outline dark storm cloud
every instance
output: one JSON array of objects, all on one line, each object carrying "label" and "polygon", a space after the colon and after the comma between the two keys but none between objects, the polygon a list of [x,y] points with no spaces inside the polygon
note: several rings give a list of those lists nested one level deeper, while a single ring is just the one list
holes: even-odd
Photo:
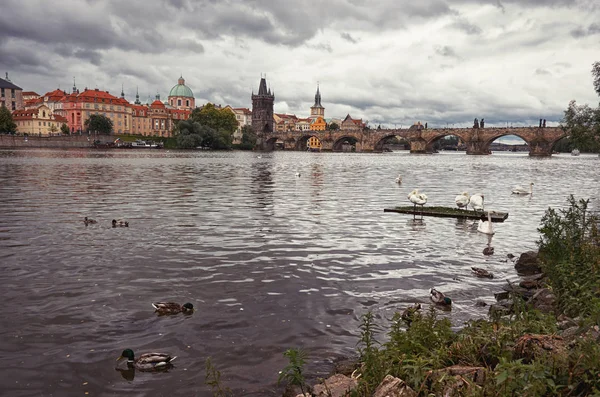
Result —
[{"label": "dark storm cloud", "polygon": [[570,32],[573,37],[578,38],[598,34],[600,33],[600,24],[598,23],[591,23],[587,28],[583,27],[580,26],[574,29]]},{"label": "dark storm cloud", "polygon": [[454,50],[451,46],[438,46],[435,48],[435,52],[439,55],[440,55],[444,57],[458,58],[458,57]]},{"label": "dark storm cloud", "polygon": [[358,43],[357,42],[357,40],[353,38],[350,34],[346,32],[342,32],[340,36],[341,36],[341,38],[354,44]]}]

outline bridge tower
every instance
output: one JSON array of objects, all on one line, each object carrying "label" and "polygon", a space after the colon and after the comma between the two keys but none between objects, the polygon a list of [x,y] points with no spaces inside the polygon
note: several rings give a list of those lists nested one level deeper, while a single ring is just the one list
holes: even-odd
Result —
[{"label": "bridge tower", "polygon": [[273,126],[274,120],[273,116],[274,94],[267,87],[266,78],[261,77],[258,94],[252,93],[252,126],[257,136],[257,141],[256,145],[258,149],[263,150],[273,149],[268,146],[267,141],[273,133]]},{"label": "bridge tower", "polygon": [[325,108],[321,105],[321,96],[319,88],[319,85],[317,85],[317,90],[315,96],[315,103],[310,109],[310,113],[311,113],[310,117],[312,120],[312,118],[316,119],[318,117],[323,117],[324,119],[324,112]]}]

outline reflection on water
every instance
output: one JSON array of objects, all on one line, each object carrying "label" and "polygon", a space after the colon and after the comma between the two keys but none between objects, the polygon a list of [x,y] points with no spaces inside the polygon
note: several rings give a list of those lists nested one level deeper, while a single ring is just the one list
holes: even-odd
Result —
[{"label": "reflection on water", "polygon": [[[457,326],[468,319],[485,315],[487,309],[475,306],[476,299],[491,302],[503,279],[515,279],[512,262],[506,262],[506,255],[534,248],[540,219],[547,206],[564,206],[567,194],[590,198],[597,209],[599,180],[597,156],[558,156],[548,159],[533,159],[524,154],[497,154],[479,157],[456,153],[414,157],[407,153],[355,154],[280,152],[262,154],[148,151],[36,150],[0,150],[0,280],[3,290],[0,354],[12,363],[0,380],[0,388],[12,396],[90,394],[104,395],[153,394],[211,395],[204,383],[204,362],[209,356],[222,375],[222,381],[239,395],[277,395],[277,371],[286,365],[282,352],[291,347],[303,347],[310,355],[307,374],[324,377],[335,357],[352,354],[357,343],[359,318],[370,309],[383,321],[412,303],[429,304],[429,288],[435,287],[453,299],[453,311],[445,313]],[[493,255],[483,255],[483,249],[492,245],[492,239],[477,231],[477,221],[446,218],[415,217],[383,212],[383,208],[409,204],[406,194],[417,187],[428,193],[428,206],[454,206],[454,197],[464,191],[485,193],[486,209],[510,212],[507,222],[494,224]],[[178,356],[176,367],[167,373],[150,374],[114,369],[114,357],[126,347],[141,353],[158,350]],[[151,301],[192,302],[197,309],[192,316],[154,316]],[[511,187],[534,181],[536,188],[532,196],[511,195]],[[485,267],[497,276],[493,279],[475,278],[470,266]],[[111,228],[111,219],[128,219],[129,228]],[[84,215],[98,220],[98,224],[84,226]],[[402,186],[395,182],[396,175],[403,174]]]}]

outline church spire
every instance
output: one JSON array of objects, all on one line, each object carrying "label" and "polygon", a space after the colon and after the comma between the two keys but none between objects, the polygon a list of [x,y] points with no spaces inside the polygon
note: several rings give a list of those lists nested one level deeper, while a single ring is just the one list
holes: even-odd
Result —
[{"label": "church spire", "polygon": [[73,76],[73,84],[72,93],[76,93],[77,91],[75,79],[75,76]]},{"label": "church spire", "polygon": [[317,90],[315,96],[315,102],[314,107],[322,107],[321,102],[321,96],[319,87],[319,83],[317,83]]},{"label": "church spire", "polygon": [[125,96],[124,91],[124,85],[122,82],[122,85],[121,98],[123,98],[123,100]]},{"label": "church spire", "polygon": [[139,99],[139,90],[137,86],[136,89],[136,98],[135,103],[136,105],[140,105],[141,103]]}]

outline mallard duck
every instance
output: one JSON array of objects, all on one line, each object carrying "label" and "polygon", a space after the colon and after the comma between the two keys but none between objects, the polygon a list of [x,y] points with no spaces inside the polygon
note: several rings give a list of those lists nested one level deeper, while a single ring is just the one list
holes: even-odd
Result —
[{"label": "mallard duck", "polygon": [[430,298],[433,303],[446,306],[450,306],[452,304],[452,300],[444,295],[442,292],[438,291],[434,288],[433,287],[430,291]]},{"label": "mallard duck", "polygon": [[149,371],[166,369],[172,367],[172,362],[177,357],[164,353],[148,353],[142,354],[139,358],[135,359],[133,350],[129,349],[125,349],[117,359],[119,361],[126,358],[128,367],[133,367],[139,370],[144,370]]},{"label": "mallard duck", "polygon": [[127,227],[129,226],[129,222],[121,219],[117,220],[113,219],[112,222],[112,227]]},{"label": "mallard duck", "polygon": [[478,277],[484,278],[488,278],[492,279],[494,277],[492,273],[484,269],[476,267],[471,267],[473,273]]},{"label": "mallard duck", "polygon": [[83,221],[86,226],[89,224],[96,224],[97,222],[96,220],[86,217],[84,217],[84,221]]},{"label": "mallard duck", "polygon": [[494,253],[494,247],[490,246],[488,246],[483,249],[483,254],[487,256],[495,254]]},{"label": "mallard duck", "polygon": [[189,303],[189,302],[182,305],[172,302],[156,302],[151,304],[159,314],[177,314],[182,312],[186,314],[194,312],[193,304]]},{"label": "mallard duck", "polygon": [[420,303],[416,303],[408,307],[402,312],[401,317],[403,321],[405,321],[410,327],[410,325],[414,319],[415,314],[419,312],[421,308],[421,307]]}]

